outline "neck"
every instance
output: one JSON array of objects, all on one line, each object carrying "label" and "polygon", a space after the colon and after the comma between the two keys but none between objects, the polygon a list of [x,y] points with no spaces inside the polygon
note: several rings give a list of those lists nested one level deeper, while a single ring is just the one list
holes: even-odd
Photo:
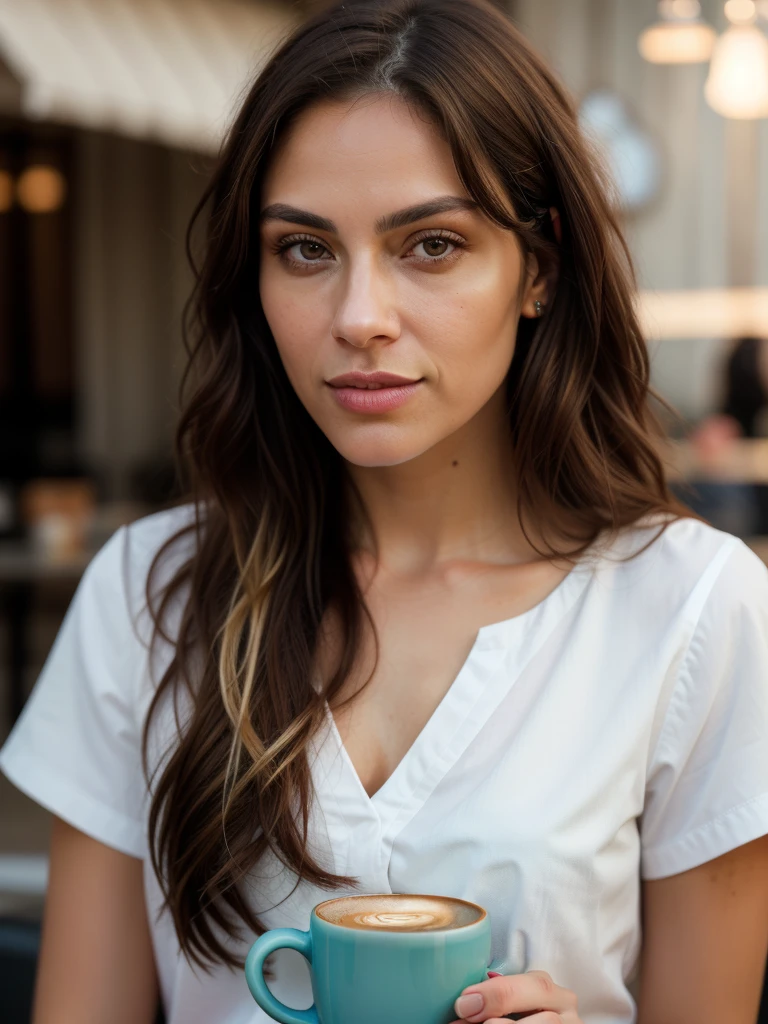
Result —
[{"label": "neck", "polygon": [[512,444],[504,404],[502,389],[468,424],[423,454],[403,464],[389,467],[348,467],[362,499],[372,533],[361,546],[376,553],[378,563],[403,573],[424,572],[454,559],[503,563],[529,560],[534,554],[519,525]]}]

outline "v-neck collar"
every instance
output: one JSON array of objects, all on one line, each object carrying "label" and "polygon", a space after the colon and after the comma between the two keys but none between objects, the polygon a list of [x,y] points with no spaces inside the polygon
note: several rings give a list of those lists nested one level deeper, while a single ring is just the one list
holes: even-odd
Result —
[{"label": "v-neck collar", "polygon": [[593,563],[588,557],[575,566],[553,591],[534,607],[512,618],[481,627],[466,660],[442,700],[390,776],[372,796],[368,795],[347,752],[330,708],[326,703],[327,728],[318,740],[327,779],[333,776],[333,802],[347,825],[365,823],[379,832],[381,857],[388,859],[394,837],[420,809],[443,777],[459,759],[494,712],[522,672],[584,590],[593,572]]}]

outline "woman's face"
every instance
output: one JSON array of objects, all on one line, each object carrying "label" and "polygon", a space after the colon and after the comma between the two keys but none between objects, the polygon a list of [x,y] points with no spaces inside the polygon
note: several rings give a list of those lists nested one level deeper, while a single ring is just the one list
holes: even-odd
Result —
[{"label": "woman's face", "polygon": [[533,260],[526,266],[516,235],[493,224],[470,200],[457,175],[449,146],[425,120],[398,97],[386,94],[343,103],[329,102],[314,106],[300,117],[275,155],[265,179],[262,197],[260,294],[266,316],[288,376],[305,408],[341,455],[352,464],[369,467],[396,465],[418,457],[457,431],[483,410],[505,381],[513,355],[519,316],[534,316],[534,300],[545,301],[545,288]]}]

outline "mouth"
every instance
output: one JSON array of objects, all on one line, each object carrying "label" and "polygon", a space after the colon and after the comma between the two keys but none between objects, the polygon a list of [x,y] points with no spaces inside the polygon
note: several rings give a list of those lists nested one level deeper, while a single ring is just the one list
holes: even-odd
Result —
[{"label": "mouth", "polygon": [[382,371],[367,372],[353,371],[332,378],[325,383],[334,388],[354,388],[368,390],[376,390],[384,388],[395,388],[419,383],[422,378],[411,378]]},{"label": "mouth", "polygon": [[411,378],[383,371],[370,372],[354,371],[329,379],[326,383],[331,390],[334,398],[341,407],[351,412],[367,414],[381,414],[393,411],[407,402],[419,389],[424,382],[424,378]]}]

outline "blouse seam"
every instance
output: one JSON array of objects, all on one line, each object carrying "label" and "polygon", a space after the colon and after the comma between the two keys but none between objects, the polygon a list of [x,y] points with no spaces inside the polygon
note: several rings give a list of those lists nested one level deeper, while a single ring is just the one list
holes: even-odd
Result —
[{"label": "blouse seam", "polygon": [[739,542],[739,538],[732,537],[729,543],[725,544],[709,564],[702,577],[719,561],[719,566],[714,574],[707,592],[696,615],[691,624],[691,631],[670,695],[664,715],[664,720],[648,761],[648,766],[652,765],[661,749],[669,731],[673,728],[673,720],[672,711],[680,699],[680,691],[683,679],[689,677],[690,665],[698,651],[699,629],[701,621],[717,582]]},{"label": "blouse seam", "polygon": [[[131,702],[132,712],[131,717],[140,748],[143,742],[146,708],[141,698],[142,690],[141,680],[145,669],[150,688],[154,691],[151,667],[151,640],[148,646],[142,639],[138,622],[147,606],[145,591],[141,597],[141,604],[134,613],[127,581],[130,579],[129,565],[131,557],[131,546],[136,544],[136,538],[131,534],[130,525],[120,527],[117,533],[121,535],[121,558],[120,591],[130,629],[142,652],[141,657],[137,657],[131,676],[132,698]],[[154,559],[150,559],[150,567]]]},{"label": "blouse seam", "polygon": [[686,845],[690,840],[710,831],[715,827],[731,818],[735,815],[754,804],[764,801],[768,795],[768,792],[763,792],[752,797],[721,812],[713,818],[680,836],[673,841],[660,845],[645,846],[644,851],[647,855],[659,856]]},{"label": "blouse seam", "polygon": [[[5,775],[20,789],[52,812],[73,824],[77,821],[76,827],[83,831],[82,820],[72,815],[69,808],[78,805],[89,811],[97,812],[102,819],[110,819],[127,834],[139,832],[144,840],[144,823],[125,814],[88,793],[55,765],[48,761],[42,762],[32,757],[25,751],[20,751],[0,760],[0,767]],[[51,794],[57,794],[64,797],[68,806],[64,808]],[[134,850],[138,850],[138,845],[130,843]],[[24,771],[25,764],[29,771]]]}]

